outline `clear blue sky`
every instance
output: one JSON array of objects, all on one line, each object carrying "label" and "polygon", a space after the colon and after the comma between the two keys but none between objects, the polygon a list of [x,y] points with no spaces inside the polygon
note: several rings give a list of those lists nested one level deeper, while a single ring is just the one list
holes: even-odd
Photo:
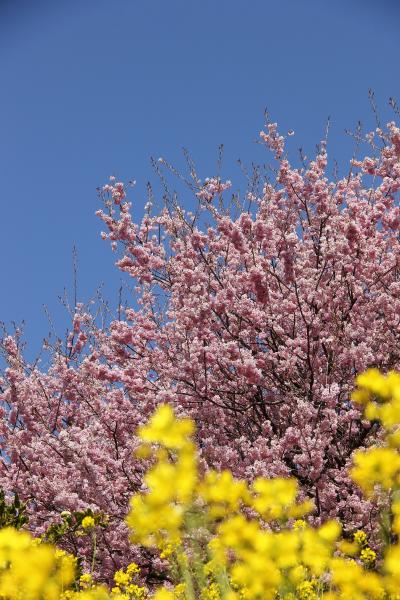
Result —
[{"label": "clear blue sky", "polygon": [[368,100],[368,88],[374,88],[384,123],[393,117],[386,104],[390,95],[400,100],[400,3],[393,0],[65,0],[0,0],[0,174],[1,178],[0,297],[0,321],[26,320],[26,336],[32,357],[39,349],[49,327],[42,306],[47,304],[62,335],[67,321],[57,299],[65,287],[72,289],[72,248],[75,243],[79,252],[78,299],[87,301],[101,282],[105,282],[105,296],[115,306],[120,279],[109,245],[100,239],[101,222],[93,215],[99,206],[95,190],[114,173],[121,180],[137,179],[138,185],[132,197],[139,218],[145,201],[144,188],[148,179],[153,179],[149,158],[162,156],[182,166],[181,147],[186,146],[196,160],[201,177],[214,175],[218,144],[225,144],[224,176],[233,179],[235,189],[245,186],[238,176],[234,161],[239,157],[248,164],[266,159],[261,148],[253,143],[262,127],[265,105],[284,131],[294,128],[293,148],[303,147],[308,155],[323,136],[327,115],[332,119],[329,153],[342,161],[350,156],[352,147],[342,130],[354,127],[359,118],[371,129],[374,124]]}]

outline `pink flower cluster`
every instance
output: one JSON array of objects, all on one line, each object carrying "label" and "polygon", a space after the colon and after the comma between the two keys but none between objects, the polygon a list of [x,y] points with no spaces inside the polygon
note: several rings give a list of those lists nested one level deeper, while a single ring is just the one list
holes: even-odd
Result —
[{"label": "pink flower cluster", "polygon": [[196,195],[199,199],[203,199],[207,202],[211,202],[216,195],[219,195],[231,187],[231,182],[229,181],[223,183],[217,178],[206,178],[204,184],[202,188]]},{"label": "pink flower cluster", "polygon": [[[303,495],[315,501],[314,522],[338,516],[349,533],[360,527],[374,532],[376,507],[363,499],[347,474],[353,450],[368,443],[377,428],[364,420],[349,400],[355,374],[373,365],[384,370],[400,368],[400,245],[399,240],[400,130],[391,122],[386,131],[375,132],[384,142],[379,151],[369,136],[375,155],[354,163],[350,175],[334,183],[327,176],[327,152],[323,143],[316,158],[305,167],[293,168],[285,154],[284,139],[272,124],[262,136],[279,160],[276,182],[265,185],[252,210],[233,219],[210,202],[230,185],[211,178],[197,194],[199,207],[212,221],[206,230],[181,208],[151,216],[147,213],[140,224],[133,223],[123,184],[112,181],[103,190],[105,209],[98,212],[108,231],[104,235],[124,250],[117,266],[136,280],[138,309],[130,308],[105,331],[97,329],[89,315],[77,310],[66,352],[56,351],[49,371],[26,367],[13,338],[2,340],[9,364],[0,396],[2,411],[0,432],[3,457],[0,484],[9,491],[17,491],[29,504],[32,528],[39,534],[64,510],[90,508],[109,514],[111,524],[100,535],[98,557],[107,572],[133,558],[128,553],[124,520],[130,495],[141,486],[142,466],[132,454],[138,442],[133,433],[160,402],[173,403],[178,413],[190,415],[196,420],[202,465],[231,469],[238,476],[251,479],[258,475],[298,477]],[[145,565],[158,560],[132,549],[138,562]],[[86,538],[66,540],[88,553]]]}]

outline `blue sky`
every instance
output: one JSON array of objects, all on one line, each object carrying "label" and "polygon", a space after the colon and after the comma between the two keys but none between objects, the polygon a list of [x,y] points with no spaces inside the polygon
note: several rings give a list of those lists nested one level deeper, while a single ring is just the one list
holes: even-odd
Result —
[{"label": "blue sky", "polygon": [[[116,306],[121,277],[108,244],[100,240],[101,222],[93,215],[99,204],[95,190],[113,174],[122,180],[137,179],[137,188],[131,196],[138,219],[143,211],[146,181],[155,180],[149,158],[162,156],[183,169],[182,146],[189,148],[202,178],[215,174],[218,144],[225,144],[223,176],[232,179],[236,190],[246,186],[234,163],[239,157],[246,163],[267,161],[266,151],[254,143],[262,126],[265,106],[284,132],[292,128],[297,132],[291,143],[294,152],[300,145],[309,156],[323,135],[328,114],[332,120],[329,151],[342,165],[352,152],[352,141],[342,133],[345,128],[353,129],[360,118],[369,130],[375,125],[368,100],[368,88],[374,88],[383,123],[394,118],[386,103],[391,95],[400,101],[400,9],[397,1],[383,0],[139,0],[0,0],[0,75],[1,79],[0,122],[1,228],[0,245],[0,321],[26,321],[25,332],[30,357],[36,355],[49,328],[43,305],[48,305],[58,333],[62,336],[68,319],[57,298],[65,288],[72,290],[72,246],[78,249],[78,297],[84,302],[90,299],[101,282],[111,306]],[[182,197],[183,204],[190,205],[191,197]]]}]

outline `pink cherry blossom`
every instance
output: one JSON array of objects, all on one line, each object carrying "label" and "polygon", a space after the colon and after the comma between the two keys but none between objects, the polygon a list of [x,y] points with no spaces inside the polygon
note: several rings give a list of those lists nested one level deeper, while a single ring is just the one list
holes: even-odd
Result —
[{"label": "pink cherry blossom", "polygon": [[[231,184],[210,177],[196,194],[199,214],[206,216],[207,228],[179,207],[165,209],[154,216],[146,214],[140,224],[133,223],[124,185],[112,178],[103,190],[104,209],[97,212],[108,232],[101,235],[123,251],[116,265],[136,281],[137,302],[103,331],[80,307],[75,314],[66,350],[55,349],[49,369],[26,365],[14,338],[6,337],[1,344],[9,362],[1,387],[0,435],[3,458],[0,483],[9,492],[17,491],[29,505],[31,529],[40,534],[66,510],[90,508],[109,514],[110,525],[98,535],[98,561],[107,574],[133,559],[152,570],[157,560],[138,548],[129,548],[124,520],[130,495],[142,485],[143,464],[132,455],[138,441],[134,433],[160,402],[172,403],[179,414],[192,416],[198,425],[197,439],[202,467],[230,468],[239,477],[294,476],[299,480],[303,497],[313,498],[316,507],[311,520],[317,523],[332,517],[340,518],[347,533],[361,527],[373,533],[377,530],[376,507],[364,499],[347,474],[353,452],[379,434],[376,425],[365,421],[350,399],[355,374],[373,365],[383,370],[400,368],[400,251],[399,237],[400,131],[393,122],[386,129],[367,136],[373,155],[352,163],[351,174],[336,182],[329,181],[327,148],[323,142],[316,157],[303,168],[292,167],[285,152],[285,139],[271,123],[260,136],[278,160],[275,182],[266,182],[260,195],[252,194],[253,209],[236,217],[212,203],[215,194],[222,198]],[[69,537],[62,543],[90,557],[89,539]],[[384,141],[381,150],[373,143],[377,137]]]}]

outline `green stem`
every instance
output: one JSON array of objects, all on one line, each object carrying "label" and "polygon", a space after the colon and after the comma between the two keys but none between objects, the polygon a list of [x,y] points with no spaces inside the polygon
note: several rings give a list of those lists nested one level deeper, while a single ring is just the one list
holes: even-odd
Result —
[{"label": "green stem", "polygon": [[93,574],[95,562],[96,555],[97,551],[96,538],[96,533],[94,530],[92,534],[93,548],[92,558],[91,567],[91,574]]}]

